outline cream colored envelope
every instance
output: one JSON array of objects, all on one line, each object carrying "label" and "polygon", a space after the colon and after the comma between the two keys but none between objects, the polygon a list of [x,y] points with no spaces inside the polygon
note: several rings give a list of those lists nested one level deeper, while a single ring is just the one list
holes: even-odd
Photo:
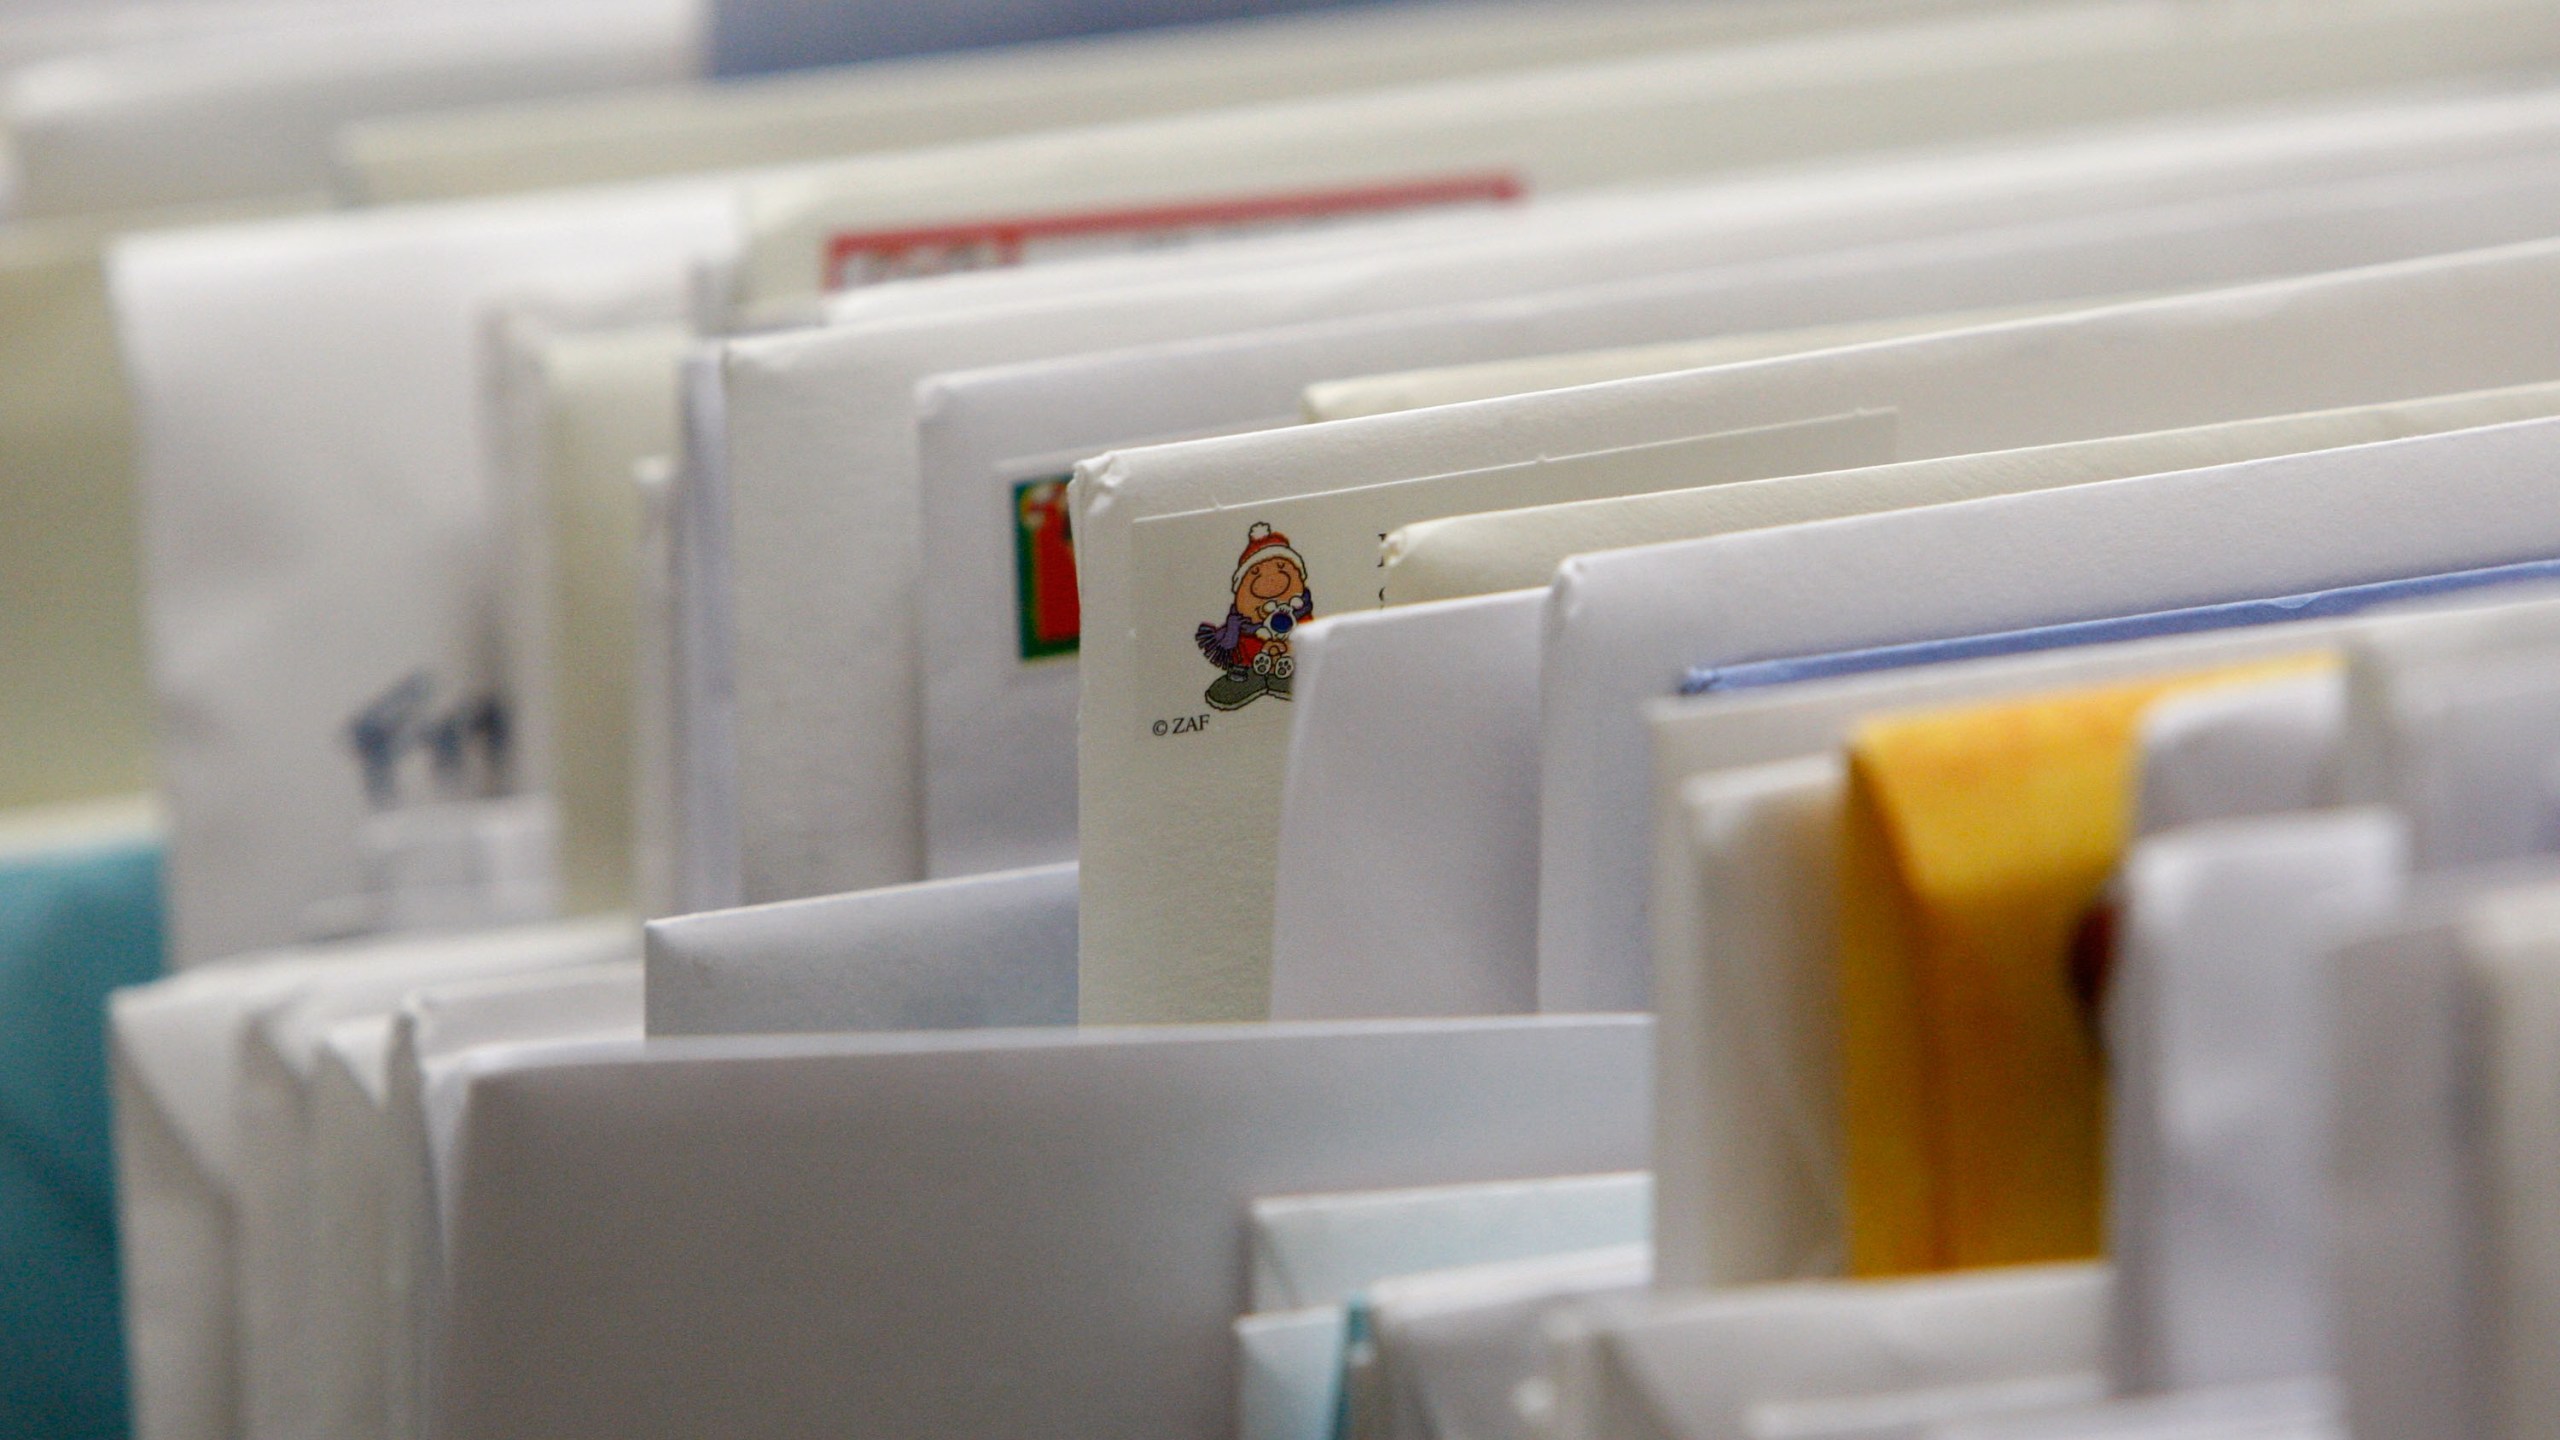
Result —
[{"label": "cream colored envelope", "polygon": [[[954,146],[942,153],[863,161],[753,187],[745,203],[754,240],[739,281],[748,314],[805,299],[854,267],[977,264],[976,253],[1018,246],[1124,244],[1131,230],[1174,231],[1323,213],[1504,174],[1540,193],[1934,141],[1953,142],[2188,110],[2219,102],[2272,101],[2512,67],[2560,39],[2548,16],[2516,0],[2466,0],[2456,5],[2367,0],[2310,11],[2262,2],[2217,12],[2212,24],[2145,0],[2092,1],[1505,76]],[[928,215],[937,233],[919,236],[906,223]]]},{"label": "cream colored envelope", "polygon": [[507,529],[519,564],[505,596],[510,619],[509,684],[525,739],[525,783],[550,790],[560,811],[563,896],[572,914],[630,907],[634,893],[634,721],[639,703],[631,674],[638,656],[641,502],[636,467],[677,450],[679,364],[693,337],[669,295],[636,322],[608,311],[593,325],[547,323],[518,309],[495,319],[502,462],[518,522]]},{"label": "cream colored envelope", "polygon": [[1083,123],[1413,82],[1441,76],[1544,66],[1672,47],[1690,47],[1981,8],[1986,0],[1749,0],[1704,7],[1644,0],[1578,5],[1569,18],[1535,3],[1474,4],[1462,14],[1388,9],[1271,17],[1245,23],[1109,36],[678,86],[661,86],[356,120],[339,130],[333,149],[345,193],[362,202],[418,201],[806,160],[1053,127],[1069,115]]},{"label": "cream colored envelope", "polygon": [[1795,476],[1744,485],[1720,485],[1426,521],[1395,531],[1385,545],[1388,601],[1397,604],[1544,585],[1571,555],[1855,514],[2182,469],[2543,416],[2560,407],[2560,384],[2545,383],[2463,395],[2451,395],[1885,465],[1837,474]]},{"label": "cream colored envelope", "polygon": [[685,0],[542,0],[528,5],[394,5],[297,8],[235,30],[142,40],[54,58],[16,71],[0,91],[0,126],[10,135],[23,213],[45,215],[315,192],[329,186],[329,143],[338,125],[363,115],[671,80],[694,71],[694,13]]}]

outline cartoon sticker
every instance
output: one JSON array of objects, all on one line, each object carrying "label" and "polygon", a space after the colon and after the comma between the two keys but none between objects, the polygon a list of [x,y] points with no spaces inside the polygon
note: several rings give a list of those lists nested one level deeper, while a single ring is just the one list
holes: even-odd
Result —
[{"label": "cartoon sticker", "polygon": [[1222,672],[1206,689],[1205,702],[1219,711],[1235,711],[1266,695],[1288,701],[1295,669],[1289,638],[1295,627],[1315,617],[1304,561],[1285,536],[1263,522],[1253,523],[1231,579],[1232,604],[1222,624],[1199,624],[1194,637],[1205,658]]}]

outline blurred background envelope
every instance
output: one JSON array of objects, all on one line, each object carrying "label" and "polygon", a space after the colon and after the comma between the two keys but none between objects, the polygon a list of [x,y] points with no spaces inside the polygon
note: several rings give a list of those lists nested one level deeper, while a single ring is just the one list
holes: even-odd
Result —
[{"label": "blurred background envelope", "polygon": [[[1235,1385],[1229,1324],[1243,1308],[1246,1207],[1259,1195],[1600,1171],[1642,1162],[1649,1022],[1632,1017],[1108,1031],[732,1038],[486,1052],[445,1094],[433,1125],[449,1155],[449,1299],[436,1349],[440,1433],[682,1435],[789,1424],[788,1416],[857,1413],[916,1432],[1113,1431],[1216,1437],[1234,1423]],[[746,1089],[762,1097],[755,1126],[734,1123]],[[916,1386],[916,1374],[945,1374],[965,1383]],[[627,1320],[644,1303],[659,1319],[640,1329]],[[769,1344],[776,1325],[807,1343]],[[754,1222],[704,1227],[704,1214]]]}]

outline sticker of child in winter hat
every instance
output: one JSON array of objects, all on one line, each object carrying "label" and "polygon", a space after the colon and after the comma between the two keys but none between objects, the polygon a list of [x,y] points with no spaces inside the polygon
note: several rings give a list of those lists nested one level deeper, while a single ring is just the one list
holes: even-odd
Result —
[{"label": "sticker of child in winter hat", "polygon": [[1207,660],[1223,672],[1205,691],[1206,702],[1219,711],[1234,711],[1267,694],[1288,701],[1295,667],[1288,637],[1294,628],[1315,616],[1303,558],[1267,522],[1253,522],[1231,580],[1232,604],[1223,624],[1199,624],[1194,637]]}]

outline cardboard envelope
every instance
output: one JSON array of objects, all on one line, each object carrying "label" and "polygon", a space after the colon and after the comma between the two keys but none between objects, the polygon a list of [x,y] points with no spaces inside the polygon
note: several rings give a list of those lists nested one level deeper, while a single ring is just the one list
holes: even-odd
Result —
[{"label": "cardboard envelope", "polygon": [[[678,1435],[840,1413],[918,1434],[1130,1430],[1206,1437],[1229,1432],[1236,1414],[1229,1324],[1243,1306],[1245,1211],[1256,1195],[1596,1172],[1642,1161],[1647,1021],[1612,1018],[1106,1031],[1033,1030],[932,1035],[702,1038],[479,1051],[440,1099],[433,1127],[445,1156],[450,1287],[437,1349],[438,1434]],[[623,1297],[656,1296],[645,1335],[630,1328]],[[702,1214],[755,1214],[754,1226],[703,1228]]]},{"label": "cardboard envelope", "polygon": [[646,928],[651,1035],[746,1034],[849,1030],[951,1029],[1071,1024],[1075,1017],[1076,866],[1071,863],[652,921]]},{"label": "cardboard envelope", "polygon": [[[2095,3],[1953,18],[1613,62],[978,142],[936,154],[855,161],[753,187],[746,202],[753,242],[739,279],[748,311],[822,291],[852,263],[950,266],[946,253],[1016,245],[1121,243],[1132,229],[1195,230],[1244,219],[1299,218],[1473,177],[1503,175],[1541,192],[1791,161],[1887,146],[1977,139],[2247,100],[2268,101],[2511,67],[2557,38],[2537,12],[2508,0],[2416,8],[2401,0],[2368,0],[2311,14],[2268,5],[2225,14],[2211,27],[2147,4]],[[940,219],[930,235],[879,228],[920,210]],[[990,209],[991,184],[1007,198]]]},{"label": "cardboard envelope", "polygon": [[1665,1292],[1642,1300],[1593,1305],[1557,1325],[1558,1347],[1550,1368],[1557,1432],[1575,1436],[1669,1435],[1684,1440],[1733,1440],[1845,1420],[1861,1401],[1926,1389],[1983,1387],[1982,1398],[1998,1404],[1999,1391],[2033,1387],[2054,1403],[2089,1399],[2102,1367],[2107,1271],[2095,1265],[2028,1267],[1884,1282],[1815,1281],[1708,1293]]},{"label": "cardboard envelope", "polygon": [[[169,714],[188,716],[161,752],[177,836],[171,875],[175,952],[186,961],[296,938],[361,885],[355,836],[382,796],[370,799],[354,726],[397,749],[423,724],[465,720],[497,702],[487,546],[495,529],[477,439],[474,317],[516,278],[572,265],[680,264],[730,233],[717,187],[675,187],[619,199],[533,200],[168,233],[125,242],[112,262],[121,336],[143,412],[144,545],[156,695]],[[390,778],[393,805],[447,788],[412,757]],[[495,741],[476,763],[503,772]],[[464,775],[464,791],[505,781]]]},{"label": "cardboard envelope", "polygon": [[[1547,65],[1673,46],[1685,47],[1979,7],[1979,0],[1824,0],[1798,5],[1761,0],[1709,7],[1622,0],[1578,8],[1570,21],[1534,3],[1485,4],[1458,16],[1385,8],[1134,34],[811,71],[819,52],[797,48],[786,76],[732,79],[721,85],[660,86],[358,120],[339,129],[334,148],[341,185],[352,198],[371,203],[441,199],[839,156],[1054,126],[1064,114],[1088,122],[1410,82],[1440,76]],[[1146,84],[1117,83],[1132,73],[1146,76]]]},{"label": "cardboard envelope", "polygon": [[[384,1250],[377,1263],[379,1301],[367,1296],[379,1327],[379,1408],[360,1412],[393,1440],[424,1435],[428,1336],[442,1298],[443,1217],[435,1205],[439,1185],[427,1129],[425,1096],[472,1051],[480,1047],[535,1041],[636,1040],[642,1032],[643,983],[638,961],[622,961],[422,988],[405,995],[392,1024],[385,1070],[383,1216]],[[350,1347],[347,1362],[360,1367],[365,1357]]]},{"label": "cardboard envelope", "polygon": [[2344,932],[2382,918],[2400,899],[2409,865],[2407,826],[2387,811],[2363,809],[2208,822],[2157,834],[2129,851],[2118,887],[2122,941],[2107,986],[2109,1254],[2117,1267],[2115,1334],[2118,1383],[2145,1392],[2329,1374],[2337,1364],[2329,1202],[2328,945]]},{"label": "cardboard envelope", "polygon": [[695,70],[692,7],[675,0],[546,0],[533,6],[399,6],[290,11],[269,24],[124,44],[37,63],[13,73],[0,106],[15,157],[17,202],[26,214],[54,214],[326,190],[329,180],[329,142],[336,126],[359,115],[674,79]]},{"label": "cardboard envelope", "polygon": [[[913,387],[933,372],[1144,338],[1232,331],[1267,322],[1518,291],[1598,273],[1625,276],[1694,266],[1703,248],[1736,261],[2090,210],[2406,163],[2411,153],[2504,153],[2519,118],[2467,111],[2271,122],[2237,132],[2151,134],[2054,146],[2026,154],[1875,167],[1820,182],[1756,182],[1638,200],[1532,207],[1495,232],[1478,222],[1390,225],[1368,240],[1237,242],[1135,262],[1101,261],[858,291],[834,313],[844,332],[738,343],[725,364],[723,414],[696,417],[704,447],[685,482],[735,505],[737,617],[705,623],[738,639],[738,789],[746,822],[743,887],[725,899],[774,900],[918,877],[913,679],[912,474],[917,461]],[[972,437],[955,464],[1017,469],[1037,446],[1087,448],[1142,434],[1263,423],[1282,415],[1261,366],[1209,352],[1155,356],[1151,371],[1058,377],[1068,401],[945,390],[922,420],[929,432]],[[1112,315],[1071,329],[1063,309],[1038,332],[1028,311],[996,342],[997,316],[972,319],[991,337],[962,344],[958,332],[904,360],[890,347],[923,345],[924,315],[963,303],[983,308],[1072,290]],[[1249,262],[1354,254],[1365,268],[1332,277],[1340,292],[1292,299],[1275,273],[1250,273]],[[1016,708],[1057,703],[1054,667],[983,701],[989,729],[1007,735]],[[1051,415],[1081,416],[1105,394],[1134,408],[1095,430],[1024,430]],[[984,561],[985,479],[972,473],[966,492],[976,556]],[[1205,397],[1201,410],[1140,409],[1155,395]],[[1204,376],[1232,376],[1233,394],[1208,404]],[[1631,296],[1619,316],[1641,314],[1661,297]],[[729,590],[716,580],[695,587],[710,606]],[[1453,346],[1485,342],[1472,325],[1450,336]],[[1193,297],[1172,293],[1171,275],[1193,276]],[[977,654],[993,641],[975,624],[966,633]],[[896,333],[852,334],[861,319]],[[1414,251],[1398,259],[1390,234]]]}]

